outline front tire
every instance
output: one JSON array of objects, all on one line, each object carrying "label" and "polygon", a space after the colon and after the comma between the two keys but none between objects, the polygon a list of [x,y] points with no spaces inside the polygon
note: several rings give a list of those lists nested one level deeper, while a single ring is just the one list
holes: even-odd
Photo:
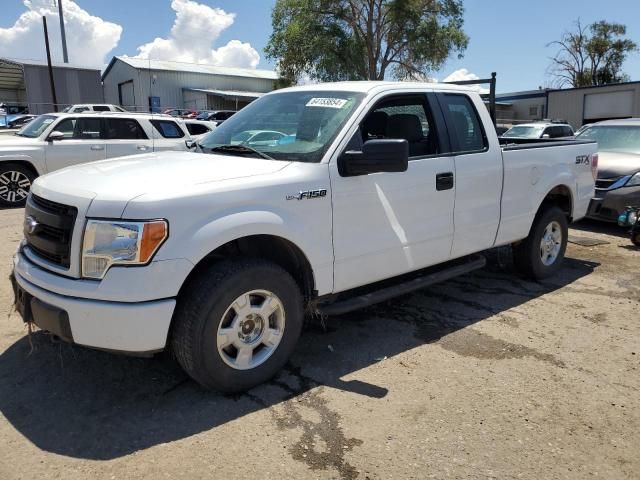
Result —
[{"label": "front tire", "polygon": [[517,270],[527,277],[536,280],[541,280],[555,274],[561,267],[566,249],[568,234],[568,223],[566,214],[559,207],[551,206],[537,214],[528,237],[518,244],[513,246],[513,258]]},{"label": "front tire", "polygon": [[291,276],[276,264],[259,260],[226,260],[215,264],[199,274],[186,286],[176,308],[171,338],[171,347],[179,363],[188,375],[206,388],[213,389],[228,393],[245,391],[272,378],[284,365],[293,352],[301,331],[303,322],[303,302],[299,287]]},{"label": "front tire", "polygon": [[15,207],[20,207],[24,206],[32,184],[36,177],[33,171],[22,165],[14,163],[0,163],[0,207],[8,208]]}]

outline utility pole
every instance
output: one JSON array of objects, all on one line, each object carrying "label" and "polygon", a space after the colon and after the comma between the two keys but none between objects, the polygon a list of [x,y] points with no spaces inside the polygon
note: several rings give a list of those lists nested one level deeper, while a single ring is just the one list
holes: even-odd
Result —
[{"label": "utility pole", "polygon": [[42,17],[43,22],[45,42],[50,83],[51,90],[54,110],[56,113],[58,110],[58,105],[57,100],[54,80],[53,71],[51,60],[50,47],[49,42],[46,16]]},{"label": "utility pole", "polygon": [[62,0],[57,0],[59,13],[59,17],[61,34],[62,45],[63,55],[63,62],[68,64],[68,56],[66,39],[66,35],[64,21],[63,11]]}]

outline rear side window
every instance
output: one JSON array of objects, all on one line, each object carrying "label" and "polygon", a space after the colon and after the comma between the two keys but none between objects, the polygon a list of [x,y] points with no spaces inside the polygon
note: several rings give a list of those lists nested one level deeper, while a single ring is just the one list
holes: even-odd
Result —
[{"label": "rear side window", "polygon": [[184,132],[178,126],[175,122],[168,120],[151,120],[152,124],[159,133],[165,138],[180,138],[184,137]]},{"label": "rear side window", "polygon": [[117,118],[110,118],[105,120],[106,131],[105,131],[107,139],[148,139],[147,135],[137,121],[133,119]]},{"label": "rear side window", "polygon": [[573,136],[574,134],[574,133],[571,127],[567,126],[563,126],[565,127],[562,127],[563,131],[563,136]]},{"label": "rear side window", "polygon": [[477,112],[469,97],[465,95],[457,94],[445,94],[441,97],[444,99],[444,112],[447,117],[447,123],[455,152],[479,152],[488,148],[488,142],[481,122]]},{"label": "rear side window", "polygon": [[186,125],[187,129],[191,135],[200,135],[209,132],[210,130],[207,126],[200,124],[195,124],[187,123]]}]

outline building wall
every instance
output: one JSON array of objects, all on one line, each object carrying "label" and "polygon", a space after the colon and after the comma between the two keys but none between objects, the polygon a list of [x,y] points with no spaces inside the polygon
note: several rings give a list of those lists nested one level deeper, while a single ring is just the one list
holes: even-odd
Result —
[{"label": "building wall", "polygon": [[[64,106],[79,103],[103,103],[104,99],[100,77],[100,72],[96,70],[88,70],[54,67],[53,72],[57,100],[60,111]],[[31,65],[24,65],[24,79],[26,90],[26,96],[25,100],[29,107],[30,113],[39,114],[54,111],[53,100],[47,66]]]},{"label": "building wall", "polygon": [[126,98],[123,99],[122,106],[126,109],[132,111],[140,110],[141,111],[148,111],[148,100],[142,97],[143,93],[139,86],[139,71],[127,64],[117,60],[112,67],[107,78],[103,81],[103,87],[105,103],[120,105],[120,92],[119,85],[133,80],[133,103]]},{"label": "building wall", "polygon": [[103,81],[104,85],[105,98],[108,103],[119,103],[117,88],[118,83],[133,79],[137,111],[148,111],[149,96],[160,97],[161,109],[176,108],[194,108],[185,104],[185,100],[194,100],[191,96],[185,96],[184,88],[194,88],[259,92],[268,92],[274,89],[274,80],[177,71],[149,70],[136,69],[117,59]]},{"label": "building wall", "polygon": [[[567,120],[574,128],[578,128],[585,123],[612,118],[640,117],[640,83],[625,83],[627,84],[611,85],[597,87],[559,90],[549,91],[549,117],[554,118],[561,118]],[[585,111],[586,96],[599,95],[599,102],[605,106],[609,103],[609,111],[601,111],[598,118],[584,118],[590,116]],[[612,94],[616,96],[620,92],[629,92],[629,105],[622,105],[612,97],[610,102],[607,102],[607,95]]]},{"label": "building wall", "polygon": [[547,117],[546,106],[546,95],[545,91],[535,90],[528,92],[519,92],[500,94],[496,96],[496,101],[510,104],[510,108],[506,109],[502,118],[498,114],[498,119],[505,124],[512,124],[523,123],[542,119]]}]

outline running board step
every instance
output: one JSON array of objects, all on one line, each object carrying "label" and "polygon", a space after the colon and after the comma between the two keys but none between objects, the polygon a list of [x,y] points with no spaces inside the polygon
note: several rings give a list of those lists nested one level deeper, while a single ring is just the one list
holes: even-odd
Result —
[{"label": "running board step", "polygon": [[[316,310],[323,315],[339,315],[392,299],[392,298],[412,292],[437,283],[442,282],[463,274],[482,268],[486,265],[486,257],[479,255],[475,255],[426,269],[417,276],[413,275],[409,279],[389,284],[393,280],[379,282],[383,287],[360,294],[355,293],[355,291],[362,291],[361,287],[353,290],[355,295],[346,297],[348,292],[338,294],[319,299],[315,306]],[[398,278],[407,278],[407,276],[402,276]]]}]

